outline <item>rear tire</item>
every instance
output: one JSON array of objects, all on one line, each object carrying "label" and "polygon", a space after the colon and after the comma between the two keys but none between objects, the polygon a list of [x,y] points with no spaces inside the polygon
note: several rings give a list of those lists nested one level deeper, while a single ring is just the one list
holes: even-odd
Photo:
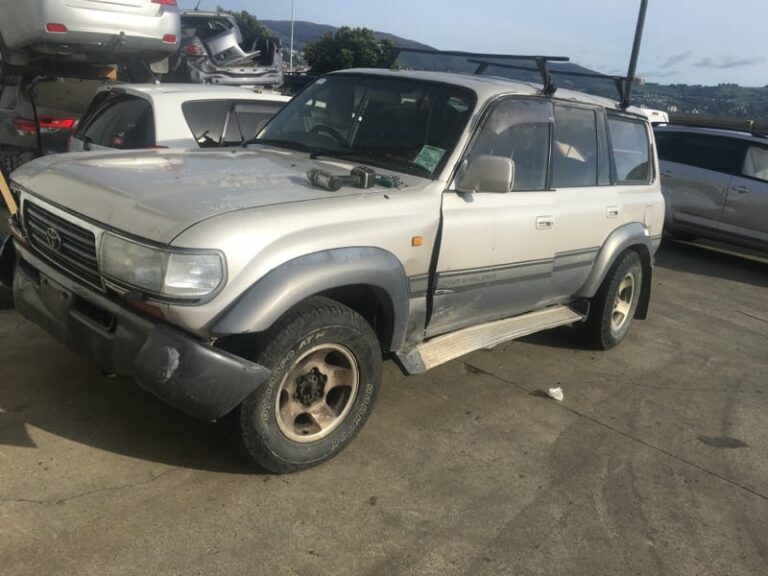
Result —
[{"label": "rear tire", "polygon": [[591,301],[589,316],[583,325],[579,327],[581,335],[588,345],[600,350],[609,350],[623,341],[628,332],[640,299],[643,273],[640,257],[634,250],[628,250],[619,256],[609,271],[596,295]]},{"label": "rear tire", "polygon": [[364,318],[349,308],[329,299],[314,296],[290,311],[259,339],[262,345],[248,355],[253,361],[270,369],[272,373],[269,381],[252,393],[230,417],[230,426],[236,441],[260,467],[274,473],[286,473],[305,469],[333,458],[353,439],[368,418],[377,396],[381,379],[381,350],[376,334]]}]

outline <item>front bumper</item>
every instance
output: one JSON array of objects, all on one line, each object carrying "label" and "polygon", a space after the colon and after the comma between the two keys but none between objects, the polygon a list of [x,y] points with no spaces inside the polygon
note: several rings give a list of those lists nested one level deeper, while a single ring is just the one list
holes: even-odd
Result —
[{"label": "front bumper", "polygon": [[82,285],[40,259],[23,243],[16,240],[13,244],[16,254],[13,287],[16,310],[29,320],[41,326],[54,337],[107,373],[134,377],[139,385],[181,411],[203,420],[216,420],[226,415],[269,378],[269,370],[200,341],[166,323],[152,319],[133,310],[118,300]]}]

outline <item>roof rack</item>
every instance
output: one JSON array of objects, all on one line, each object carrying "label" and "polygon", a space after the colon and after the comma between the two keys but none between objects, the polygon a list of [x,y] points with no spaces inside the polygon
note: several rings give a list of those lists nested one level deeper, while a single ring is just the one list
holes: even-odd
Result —
[{"label": "roof rack", "polygon": [[713,115],[698,115],[679,113],[671,113],[669,124],[683,126],[716,129],[729,130],[748,133],[755,137],[768,138],[768,123],[764,120],[757,120],[745,118]]},{"label": "roof rack", "polygon": [[[480,74],[490,66],[499,66],[516,69],[529,70],[541,73],[543,88],[542,93],[548,96],[552,95],[556,92],[557,88],[553,81],[549,62],[566,63],[570,62],[570,58],[562,56],[522,55],[474,53],[459,51],[446,51],[427,49],[393,47],[390,57],[389,66],[393,65],[402,53],[457,57],[464,58],[470,63],[476,63],[480,64],[475,73]],[[486,60],[487,59],[498,59],[535,62],[537,68],[518,67]]]},{"label": "roof rack", "polygon": [[[582,72],[552,69],[547,69],[548,79],[546,85],[554,86],[553,95],[557,88],[551,80],[552,74],[612,81],[619,93],[620,101],[624,102],[626,98],[626,77],[622,76],[614,76],[598,73]],[[489,67],[496,67],[501,68],[544,73],[541,68],[540,61],[537,60],[537,68],[507,64],[503,63],[477,59],[468,59],[469,63],[478,64],[475,74],[480,75],[486,72]]]}]

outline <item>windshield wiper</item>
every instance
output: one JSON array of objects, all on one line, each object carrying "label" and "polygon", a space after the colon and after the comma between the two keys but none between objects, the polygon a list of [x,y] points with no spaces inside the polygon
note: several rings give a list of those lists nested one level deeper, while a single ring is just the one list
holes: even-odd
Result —
[{"label": "windshield wiper", "polygon": [[323,156],[333,158],[352,160],[362,160],[381,167],[392,170],[393,168],[387,165],[387,161],[395,162],[401,165],[405,165],[409,171],[415,175],[430,178],[434,177],[432,171],[417,163],[394,155],[372,150],[345,150],[326,149],[322,150],[317,150],[312,153],[311,158],[316,159]]},{"label": "windshield wiper", "polygon": [[245,147],[256,144],[270,145],[314,154],[315,153],[315,149],[306,144],[294,140],[282,139],[271,139],[267,138],[261,139],[257,138],[253,138],[244,142],[242,146]]}]

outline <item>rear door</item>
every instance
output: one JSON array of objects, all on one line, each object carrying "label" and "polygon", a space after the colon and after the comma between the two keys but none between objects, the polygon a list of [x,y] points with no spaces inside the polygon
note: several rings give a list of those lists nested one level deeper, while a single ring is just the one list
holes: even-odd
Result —
[{"label": "rear door", "polygon": [[721,232],[742,237],[768,246],[768,145],[750,144],[747,149],[741,173],[733,177],[727,196],[725,205],[720,222],[720,228]]},{"label": "rear door", "polygon": [[554,223],[555,245],[555,257],[553,273],[553,289],[560,300],[568,300],[584,283],[600,248],[621,218],[617,189],[611,185],[610,162],[604,113],[595,107],[559,102],[555,104],[555,122],[552,158],[551,185],[557,196],[558,216]]},{"label": "rear door", "polygon": [[662,188],[670,207],[674,225],[702,229],[716,230],[724,207],[732,177],[740,172],[746,147],[738,140],[722,136],[679,131],[660,130],[655,133],[661,164]]}]

